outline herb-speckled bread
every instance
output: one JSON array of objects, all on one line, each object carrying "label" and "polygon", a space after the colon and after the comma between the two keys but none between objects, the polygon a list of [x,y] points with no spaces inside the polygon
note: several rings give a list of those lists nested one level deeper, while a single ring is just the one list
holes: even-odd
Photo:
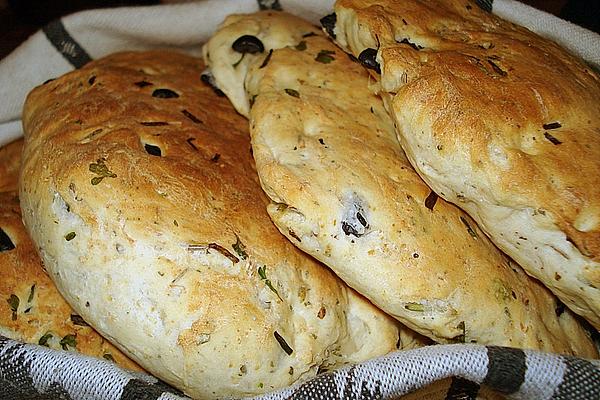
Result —
[{"label": "herb-speckled bread", "polygon": [[338,0],[334,14],[323,20],[338,43],[356,56],[380,65],[382,92],[386,94],[400,140],[413,166],[438,194],[467,211],[499,247],[542,282],[573,310],[600,329],[600,77],[591,68],[556,44],[479,8],[475,1],[454,0],[432,1]]},{"label": "herb-speckled bread", "polygon": [[247,122],[233,110],[227,99],[219,97],[201,82],[202,61],[172,52],[118,53],[97,61],[33,90],[26,101],[23,118],[26,136],[20,190],[24,221],[40,252],[49,273],[66,299],[82,317],[152,373],[197,398],[251,395],[282,387],[316,374],[319,367],[329,368],[383,354],[396,348],[398,328],[394,321],[349,289],[326,268],[298,250],[275,229],[266,212],[267,200],[261,190],[251,156]]},{"label": "herb-speckled bread", "polygon": [[[588,335],[569,311],[563,311],[561,305],[549,291],[501,253],[466,214],[455,206],[437,197],[418,176],[405,157],[395,135],[392,121],[379,98],[369,90],[369,74],[320,33],[315,33],[309,24],[288,14],[263,12],[255,14],[230,16],[203,49],[217,83],[225,93],[239,93],[239,88],[246,88],[244,98],[232,96],[232,101],[248,105],[253,151],[262,185],[272,202],[268,211],[276,225],[295,245],[327,264],[350,285],[411,328],[439,342],[472,342],[538,349],[596,358],[597,353]],[[245,56],[239,64],[240,49],[263,49]]]},{"label": "herb-speckled bread", "polygon": [[[93,329],[66,303],[45,271],[33,244],[22,223],[17,192],[1,192],[0,198],[0,334],[7,337],[29,343],[39,344],[52,348],[79,352],[86,355],[101,357],[114,362],[123,367],[134,370],[142,370],[139,366],[128,358]],[[0,169],[4,168],[10,163],[16,160],[18,165],[19,157],[6,159],[0,149]]]}]

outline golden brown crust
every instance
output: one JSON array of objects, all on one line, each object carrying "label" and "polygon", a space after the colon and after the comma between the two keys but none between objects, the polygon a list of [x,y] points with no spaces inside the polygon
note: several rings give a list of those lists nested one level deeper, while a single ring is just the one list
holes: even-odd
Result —
[{"label": "golden brown crust", "polygon": [[381,88],[387,92],[402,144],[411,162],[427,182],[443,197],[467,210],[500,247],[547,286],[575,311],[600,328],[600,80],[593,70],[554,43],[480,9],[472,1],[411,1],[341,0],[336,3],[338,22],[335,30],[340,44],[357,55],[367,47],[377,48],[382,71]]},{"label": "golden brown crust", "polygon": [[141,367],[131,360],[83,321],[64,300],[45,271],[35,248],[22,223],[17,192],[0,192],[0,229],[9,236],[14,248],[10,250],[0,251],[0,333],[10,338],[28,343],[42,344],[55,349],[66,349],[87,355],[112,360],[122,367],[133,370],[142,371]]},{"label": "golden brown crust", "polygon": [[[255,159],[263,188],[272,201],[269,212],[276,225],[295,245],[327,264],[350,285],[408,326],[439,342],[461,341],[529,348],[593,357],[597,355],[589,337],[568,311],[556,317],[556,300],[550,292],[512,263],[492,244],[465,213],[455,206],[435,197],[408,163],[395,136],[392,119],[387,115],[382,100],[368,90],[369,75],[321,34],[300,38],[297,44],[288,45],[290,37],[303,27],[303,21],[286,26],[281,21],[290,22],[290,16],[282,14],[280,20],[257,13],[235,18],[235,22],[218,31],[208,43],[215,76],[231,77],[232,81],[223,81],[225,93],[236,93],[232,88],[244,86],[251,101],[250,128]],[[245,55],[247,76],[240,77],[218,69],[231,68],[237,56],[225,50],[248,30],[265,43],[278,46],[271,52],[267,63],[264,55]],[[257,32],[251,31],[256,25],[263,28]]]},{"label": "golden brown crust", "polygon": [[246,120],[237,114],[226,99],[218,97],[200,79],[202,61],[174,52],[118,53],[97,61],[32,91],[23,110],[26,141],[20,187],[25,223],[42,252],[47,267],[62,292],[76,310],[153,373],[194,396],[244,396],[286,386],[299,379],[316,374],[319,367],[360,360],[392,350],[399,334],[392,320],[344,286],[331,272],[298,250],[277,232],[266,212],[267,199],[261,191],[252,160]]},{"label": "golden brown crust", "polygon": [[0,148],[0,192],[16,191],[17,189],[18,180],[21,155],[23,144],[23,139],[19,139]]}]

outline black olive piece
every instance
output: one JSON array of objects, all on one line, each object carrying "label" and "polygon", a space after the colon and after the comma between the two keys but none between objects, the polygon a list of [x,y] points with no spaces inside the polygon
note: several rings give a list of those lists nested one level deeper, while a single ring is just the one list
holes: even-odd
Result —
[{"label": "black olive piece", "polygon": [[160,147],[154,145],[148,144],[144,144],[144,147],[147,153],[151,155],[160,157],[162,154]]},{"label": "black olive piece", "polygon": [[274,331],[274,336],[286,354],[290,355],[293,353],[293,349],[292,349],[281,335],[276,331]]},{"label": "black olive piece", "polygon": [[164,88],[159,88],[161,89],[155,89],[152,94],[152,97],[160,98],[164,99],[173,98],[178,98],[179,96],[177,93],[172,90]]},{"label": "black olive piece", "polygon": [[337,21],[337,17],[335,13],[332,13],[320,19],[320,22],[322,26],[326,31],[330,37],[334,38],[335,40],[336,36],[334,32],[335,25]]},{"label": "black olive piece", "polygon": [[342,229],[346,236],[348,236],[352,235],[356,237],[360,237],[361,236],[359,233],[352,225],[345,221],[342,221]]},{"label": "black olive piece", "polygon": [[548,130],[557,129],[562,127],[562,125],[558,122],[550,122],[552,123],[543,124],[543,129]]},{"label": "black olive piece", "polygon": [[93,85],[95,83],[96,77],[97,76],[92,76],[88,79],[88,83],[91,85]]},{"label": "black olive piece", "polygon": [[250,35],[244,35],[236,39],[232,45],[232,49],[237,52],[244,54],[247,53],[251,54],[255,54],[264,52],[264,46],[262,42],[257,37]]},{"label": "black olive piece", "polygon": [[203,73],[200,78],[202,82],[211,87],[216,95],[220,97],[225,97],[225,94],[217,87],[213,77],[212,74],[208,73]]},{"label": "black olive piece", "polygon": [[368,224],[366,220],[363,215],[359,212],[356,215],[356,217],[360,224],[364,227],[368,227]]},{"label": "black olive piece", "polygon": [[4,231],[1,227],[0,229],[0,252],[9,251],[15,249],[15,246],[10,238]]},{"label": "black olive piece", "polygon": [[438,196],[434,191],[430,191],[430,192],[426,199],[425,200],[425,205],[429,210],[433,210],[438,198]]},{"label": "black olive piece", "polygon": [[376,60],[377,50],[371,48],[367,48],[360,53],[358,59],[363,66],[367,68],[375,71],[379,74],[381,74],[380,65]]},{"label": "black olive piece", "polygon": [[561,141],[549,133],[545,131],[544,136],[545,138],[555,145],[559,145],[562,144],[562,141]]}]

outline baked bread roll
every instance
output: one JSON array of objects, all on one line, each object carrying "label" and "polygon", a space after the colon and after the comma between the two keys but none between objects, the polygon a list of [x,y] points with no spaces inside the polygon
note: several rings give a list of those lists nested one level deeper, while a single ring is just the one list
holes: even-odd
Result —
[{"label": "baked bread roll", "polygon": [[[102,358],[115,362],[120,366],[132,370],[142,370],[139,366],[127,357],[86,323],[64,300],[46,273],[31,240],[27,234],[22,223],[17,192],[1,192],[0,197],[0,277],[0,334],[6,337],[28,343],[38,344],[52,348],[79,352],[86,355]],[[0,169],[5,168],[7,160],[2,158],[0,149]]]},{"label": "baked bread roll", "polygon": [[102,58],[30,92],[23,111],[25,142],[20,188],[24,222],[58,288],[78,314],[150,372],[195,398],[207,398],[251,395],[279,388],[316,374],[318,370],[381,355],[396,348],[399,328],[394,321],[348,288],[327,269],[298,250],[275,229],[266,212],[267,199],[261,191],[250,152],[247,122],[221,97],[201,81],[202,61],[181,54],[159,52],[121,53]]},{"label": "baked bread roll", "polygon": [[418,1],[338,0],[334,14],[323,20],[338,43],[376,70],[380,69],[381,90],[387,97],[401,143],[411,163],[427,183],[442,197],[466,210],[499,247],[521,265],[530,274],[540,280],[574,311],[589,320],[596,328],[600,328],[600,78],[590,67],[554,43],[482,10],[472,0]]},{"label": "baked bread roll", "polygon": [[23,139],[19,139],[8,144],[0,148],[0,192],[17,191],[21,155],[23,144]]},{"label": "baked bread roll", "polygon": [[[406,160],[395,135],[392,121],[379,98],[368,89],[369,76],[363,67],[351,60],[322,34],[303,21],[286,14],[263,12],[249,15],[228,17],[205,47],[212,72],[219,87],[225,93],[238,93],[237,88],[245,88],[248,104],[253,151],[262,186],[272,202],[267,211],[279,229],[297,246],[328,265],[346,282],[404,324],[438,342],[470,342],[537,349],[590,357],[598,356],[592,341],[570,312],[554,312],[562,306],[550,292],[502,254],[463,211],[433,194]],[[241,41],[263,45],[263,51],[241,57],[236,45]],[[240,80],[232,81],[239,69],[248,71]]]}]

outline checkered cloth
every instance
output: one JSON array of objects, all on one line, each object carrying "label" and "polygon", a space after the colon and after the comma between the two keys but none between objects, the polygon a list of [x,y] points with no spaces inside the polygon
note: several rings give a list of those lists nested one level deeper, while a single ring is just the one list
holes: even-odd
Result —
[{"label": "checkered cloth", "polygon": [[[437,345],[392,354],[357,365],[319,375],[314,379],[259,398],[264,399],[390,399],[410,393],[410,398],[453,399],[497,398],[501,395],[517,399],[600,399],[600,362],[532,351],[481,345]],[[206,0],[192,3],[86,11],[52,22],[0,62],[0,88],[3,101],[0,105],[0,146],[22,136],[20,115],[25,96],[34,87],[50,79],[82,66],[89,61],[119,50],[144,50],[158,48],[175,48],[192,55],[199,55],[201,47],[225,16],[231,13],[245,13],[267,8],[288,11],[317,23],[319,18],[331,12],[333,0]],[[40,346],[21,343],[0,336],[0,399],[22,400],[43,399],[137,399],[185,399],[184,395],[153,377],[120,369],[113,363],[64,351],[56,351]],[[600,69],[600,36],[577,26],[512,0],[476,0],[477,5],[553,39],[584,59],[595,69]]]}]

